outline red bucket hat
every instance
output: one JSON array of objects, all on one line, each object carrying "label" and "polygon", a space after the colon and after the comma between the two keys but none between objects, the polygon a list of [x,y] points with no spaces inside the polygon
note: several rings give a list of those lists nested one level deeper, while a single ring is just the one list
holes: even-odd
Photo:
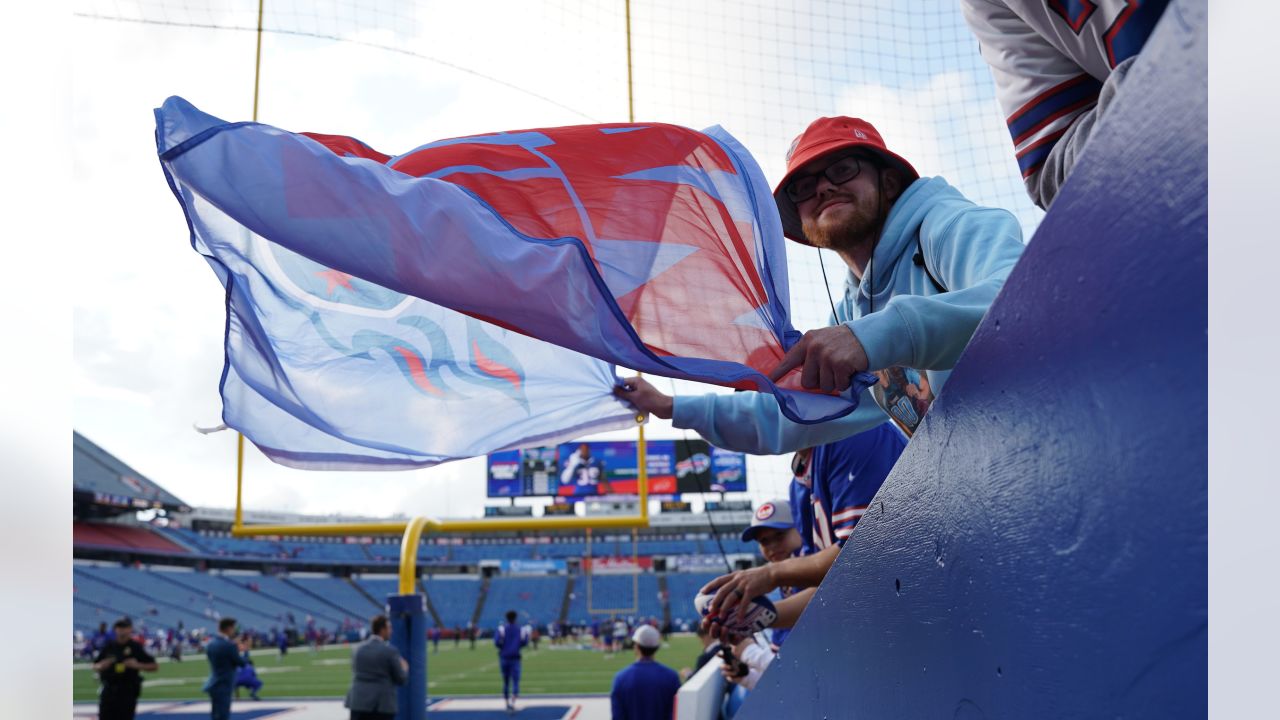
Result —
[{"label": "red bucket hat", "polygon": [[780,214],[785,237],[806,245],[811,245],[804,235],[796,206],[785,194],[784,189],[799,169],[815,159],[833,152],[853,147],[865,148],[906,173],[910,181],[918,178],[919,174],[909,162],[887,149],[879,132],[869,123],[861,119],[842,116],[820,118],[812,123],[793,142],[787,154],[787,165],[786,174],[774,189],[774,196]]}]

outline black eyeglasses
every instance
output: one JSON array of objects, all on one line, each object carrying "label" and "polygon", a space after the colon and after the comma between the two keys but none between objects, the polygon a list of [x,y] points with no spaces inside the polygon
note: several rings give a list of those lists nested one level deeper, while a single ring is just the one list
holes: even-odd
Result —
[{"label": "black eyeglasses", "polygon": [[860,158],[854,154],[835,161],[819,173],[795,177],[784,189],[786,196],[794,203],[801,203],[815,196],[819,177],[824,176],[833,185],[841,185],[854,179],[860,174],[864,158]]}]

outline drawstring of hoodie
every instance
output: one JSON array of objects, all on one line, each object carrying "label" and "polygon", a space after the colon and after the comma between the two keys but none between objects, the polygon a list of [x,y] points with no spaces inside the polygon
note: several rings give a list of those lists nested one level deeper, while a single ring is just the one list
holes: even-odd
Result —
[{"label": "drawstring of hoodie", "polygon": [[[867,277],[871,284],[868,294],[869,300],[869,314],[874,312],[874,295],[875,291],[874,278],[874,255],[886,221],[884,210],[883,185],[883,170],[887,168],[877,165],[878,217],[878,223],[873,236],[872,252],[868,262],[868,268]],[[820,266],[824,281],[824,285],[833,317],[839,321],[825,268],[821,247],[814,246],[818,253]]]}]

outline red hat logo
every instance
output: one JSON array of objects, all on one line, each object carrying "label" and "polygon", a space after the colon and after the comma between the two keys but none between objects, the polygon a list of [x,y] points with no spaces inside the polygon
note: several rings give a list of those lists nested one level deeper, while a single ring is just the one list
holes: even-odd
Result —
[{"label": "red hat logo", "polygon": [[763,521],[767,520],[775,514],[775,507],[773,503],[763,503],[756,511],[755,516],[758,521]]}]

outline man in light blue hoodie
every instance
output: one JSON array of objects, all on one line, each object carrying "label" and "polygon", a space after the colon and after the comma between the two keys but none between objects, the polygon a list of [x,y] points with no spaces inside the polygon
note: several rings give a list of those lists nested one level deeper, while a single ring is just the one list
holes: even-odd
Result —
[{"label": "man in light blue hoodie", "polygon": [[1008,211],[975,205],[940,177],[921,178],[909,162],[887,149],[875,128],[860,118],[838,117],[817,119],[794,142],[788,156],[787,172],[774,193],[786,237],[803,244],[835,251],[849,268],[844,293],[829,327],[807,332],[772,373],[775,379],[799,368],[803,387],[828,391],[846,391],[855,372],[869,370],[878,373],[882,381],[865,393],[857,410],[843,418],[815,425],[796,424],[783,416],[772,395],[749,392],[671,398],[640,378],[631,378],[616,393],[640,410],[674,422],[675,427],[693,429],[717,447],[757,454],[776,454],[825,444],[871,429],[891,418],[909,435],[914,432],[1024,248],[1020,226]]},{"label": "man in light blue hoodie", "polygon": [[[815,425],[796,424],[784,417],[772,395],[749,392],[671,398],[640,378],[631,378],[616,393],[638,409],[697,432],[717,447],[757,454],[774,454],[825,445],[871,430],[891,419],[909,436],[913,434],[1024,248],[1020,227],[1010,212],[975,205],[940,177],[921,178],[909,162],[887,149],[877,130],[863,119],[839,117],[817,119],[793,143],[787,158],[787,172],[774,193],[785,235],[794,242],[835,251],[848,267],[844,293],[829,327],[807,332],[771,374],[775,380],[799,368],[803,387],[828,391],[846,391],[855,372],[871,370],[881,381],[865,392],[856,411],[843,418]],[[760,568],[721,576],[701,590],[716,593],[713,610],[726,615],[742,600],[767,593],[776,586]],[[836,553],[821,553],[794,562],[820,582]],[[808,591],[779,604],[779,615],[787,627],[812,594]]]}]

